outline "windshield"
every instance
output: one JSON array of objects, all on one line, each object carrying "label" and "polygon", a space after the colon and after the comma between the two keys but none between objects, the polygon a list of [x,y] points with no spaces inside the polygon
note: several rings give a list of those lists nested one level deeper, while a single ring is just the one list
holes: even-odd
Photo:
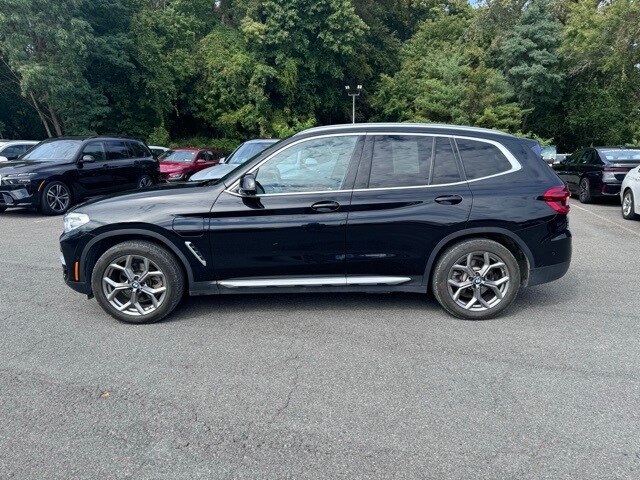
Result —
[{"label": "windshield", "polygon": [[77,154],[83,142],[82,140],[59,140],[55,141],[44,143],[34,148],[23,156],[21,160],[40,161],[73,160]]},{"label": "windshield", "polygon": [[599,150],[605,156],[608,161],[640,161],[640,150],[626,149],[613,149],[609,150]]},{"label": "windshield", "polygon": [[159,159],[160,161],[173,162],[181,162],[190,163],[197,152],[193,151],[183,150],[169,150],[160,156]]},{"label": "windshield", "polygon": [[237,148],[230,156],[226,163],[229,164],[238,165],[244,163],[256,155],[260,153],[270,145],[276,142],[254,142],[250,143],[246,143]]}]

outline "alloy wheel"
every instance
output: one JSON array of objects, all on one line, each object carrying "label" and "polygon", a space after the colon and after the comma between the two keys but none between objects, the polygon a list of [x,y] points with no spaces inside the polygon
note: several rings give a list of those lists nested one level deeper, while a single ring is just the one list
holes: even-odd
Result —
[{"label": "alloy wheel", "polygon": [[58,212],[64,212],[69,206],[70,198],[70,194],[68,190],[64,185],[58,183],[51,186],[47,191],[46,196],[46,200],[48,205],[53,211]]},{"label": "alloy wheel", "polygon": [[506,295],[510,284],[509,270],[503,260],[493,253],[479,251],[470,253],[459,258],[451,268],[448,277],[448,292],[454,302],[461,307],[469,311],[486,311],[498,305]]},{"label": "alloy wheel", "polygon": [[141,177],[138,183],[138,188],[141,189],[148,188],[148,187],[152,186],[153,183],[150,177],[146,176],[142,176],[144,177]]},{"label": "alloy wheel", "polygon": [[127,255],[118,258],[109,265],[104,272],[102,282],[103,292],[107,300],[114,309],[127,315],[134,316],[148,315],[158,309],[164,301],[167,294],[167,289],[165,275],[153,262],[144,256],[134,255]]},{"label": "alloy wheel", "polygon": [[630,192],[626,192],[623,198],[623,202],[622,207],[624,216],[630,216],[632,212],[632,200]]}]

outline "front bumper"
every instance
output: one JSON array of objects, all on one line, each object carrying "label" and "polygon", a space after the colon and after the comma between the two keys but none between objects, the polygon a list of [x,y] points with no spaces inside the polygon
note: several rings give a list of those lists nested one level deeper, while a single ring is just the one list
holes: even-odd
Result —
[{"label": "front bumper", "polygon": [[80,293],[92,296],[92,292],[90,278],[86,278],[85,265],[81,265],[80,261],[82,252],[87,243],[93,238],[93,235],[83,232],[81,228],[64,234],[60,238],[60,259],[62,268],[63,278],[66,284],[74,290]]},{"label": "front bumper", "polygon": [[31,189],[26,186],[18,185],[3,185],[0,191],[0,207],[7,207],[37,206],[39,203],[39,197],[36,192],[31,194]]}]

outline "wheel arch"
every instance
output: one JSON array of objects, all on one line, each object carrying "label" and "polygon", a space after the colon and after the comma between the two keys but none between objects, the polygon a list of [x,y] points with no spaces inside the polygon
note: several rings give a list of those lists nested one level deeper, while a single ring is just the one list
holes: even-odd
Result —
[{"label": "wheel arch", "polygon": [[80,270],[81,274],[80,281],[85,281],[90,286],[94,266],[100,256],[110,248],[120,243],[130,240],[141,240],[150,242],[167,249],[177,257],[182,267],[188,282],[187,288],[194,283],[193,271],[186,257],[178,248],[176,245],[164,236],[156,232],[142,229],[119,229],[98,235],[89,242],[83,250],[80,260]]},{"label": "wheel arch", "polygon": [[529,277],[529,271],[535,267],[535,262],[533,254],[525,242],[512,232],[506,229],[498,228],[486,228],[479,227],[464,230],[451,234],[440,241],[433,250],[428,260],[424,276],[424,283],[428,289],[431,284],[434,267],[437,261],[450,247],[463,241],[477,238],[493,240],[499,243],[509,249],[516,259],[520,267],[521,273],[521,285],[526,287]]}]

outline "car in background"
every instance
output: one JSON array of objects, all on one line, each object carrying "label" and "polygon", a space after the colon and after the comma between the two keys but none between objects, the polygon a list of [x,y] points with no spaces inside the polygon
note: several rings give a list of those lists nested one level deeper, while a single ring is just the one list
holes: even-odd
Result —
[{"label": "car in background", "polygon": [[510,306],[522,286],[546,283],[562,277],[571,265],[572,237],[568,227],[568,189],[525,140],[498,131],[448,125],[352,124],[311,129],[299,133],[258,154],[225,177],[225,182],[199,182],[100,199],[81,205],[65,216],[65,231],[60,238],[63,277],[70,288],[95,298],[103,309],[118,320],[131,323],[147,323],[160,320],[174,310],[185,295],[326,292],[432,292],[445,310],[456,317],[478,320],[494,317]]},{"label": "car in background", "polygon": [[0,212],[12,207],[23,207],[38,208],[43,214],[56,215],[65,213],[69,208],[87,198],[134,189],[142,189],[159,182],[159,166],[157,161],[143,142],[134,139],[102,136],[92,137],[65,137],[47,140],[38,144],[17,160],[0,164]]},{"label": "car in background", "polygon": [[622,211],[622,215],[624,219],[632,220],[640,218],[640,166],[630,170],[625,177],[622,183],[620,195],[621,197]]},{"label": "car in background", "polygon": [[225,176],[239,166],[279,141],[278,139],[255,139],[243,143],[234,150],[229,156],[224,159],[224,163],[205,169],[193,175],[189,180],[192,181],[204,181],[217,180]]},{"label": "car in background", "polygon": [[553,164],[557,157],[557,147],[554,145],[550,146],[545,146],[541,148],[541,156],[544,161],[549,165]]},{"label": "car in background", "polygon": [[177,182],[187,180],[195,173],[220,163],[222,155],[219,151],[208,148],[183,147],[179,148],[170,149],[159,157],[161,180],[168,182]]},{"label": "car in background", "polygon": [[17,159],[21,155],[28,151],[31,148],[39,143],[39,141],[18,140],[16,141],[4,141],[0,142],[0,162],[11,161]]},{"label": "car in background", "polygon": [[622,182],[629,171],[640,164],[640,149],[620,147],[592,147],[579,150],[558,164],[554,164],[553,168],[560,178],[564,180],[572,194],[577,196],[582,203],[590,203],[600,197],[616,197],[620,194]]},{"label": "car in background", "polygon": [[158,146],[148,146],[149,149],[156,158],[168,151],[169,149],[168,147]]}]

